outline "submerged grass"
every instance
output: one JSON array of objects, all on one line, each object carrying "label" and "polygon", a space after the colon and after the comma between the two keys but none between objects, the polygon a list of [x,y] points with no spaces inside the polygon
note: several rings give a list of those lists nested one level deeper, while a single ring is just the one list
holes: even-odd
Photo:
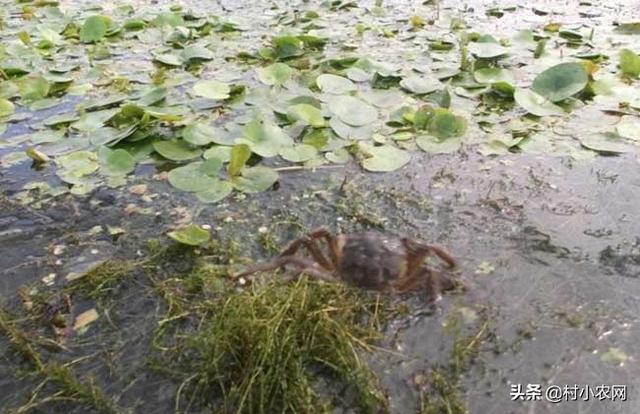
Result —
[{"label": "submerged grass", "polygon": [[303,279],[294,284],[285,285],[273,281],[208,302],[201,302],[198,306],[197,331],[182,335],[177,345],[164,355],[174,373],[181,372],[184,381],[176,399],[176,409],[188,411],[194,408],[206,406],[215,412],[260,413],[294,412],[298,413],[330,411],[330,406],[342,399],[346,399],[361,412],[386,412],[385,397],[380,391],[375,377],[359,358],[359,351],[370,349],[370,344],[378,337],[382,306],[379,301],[370,299],[344,286],[320,284]]}]

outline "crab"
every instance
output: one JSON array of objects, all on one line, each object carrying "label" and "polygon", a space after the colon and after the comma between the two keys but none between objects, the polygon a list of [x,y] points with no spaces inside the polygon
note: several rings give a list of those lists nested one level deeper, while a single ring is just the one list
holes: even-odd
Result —
[{"label": "crab", "polygon": [[[281,268],[287,270],[288,279],[293,280],[304,274],[310,277],[329,282],[343,281],[350,285],[363,289],[401,293],[419,291],[425,291],[430,302],[438,298],[441,292],[453,289],[462,285],[456,276],[456,262],[450,254],[440,247],[424,243],[412,238],[394,236],[372,231],[358,233],[333,235],[327,228],[321,227],[289,243],[274,259],[251,266],[236,276],[239,278],[259,272],[265,272]],[[433,256],[443,263],[437,268],[432,267],[425,262],[429,256]],[[303,245],[307,250],[310,257],[296,255]],[[319,240],[324,240],[326,253],[321,247]]]}]

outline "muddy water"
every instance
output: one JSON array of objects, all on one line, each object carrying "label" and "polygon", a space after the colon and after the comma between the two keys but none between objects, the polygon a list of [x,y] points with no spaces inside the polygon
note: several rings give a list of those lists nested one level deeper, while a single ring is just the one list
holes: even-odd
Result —
[{"label": "muddy water", "polygon": [[[481,157],[471,148],[454,155],[429,156],[417,153],[409,167],[386,175],[362,174],[357,166],[307,172],[283,172],[278,189],[243,200],[231,199],[215,206],[199,206],[190,196],[179,194],[164,183],[151,182],[151,193],[158,195],[151,204],[117,190],[99,190],[88,198],[63,197],[44,202],[42,208],[28,207],[4,198],[0,215],[0,294],[9,301],[23,284],[42,284],[41,279],[54,274],[57,280],[114,256],[134,257],[143,240],[161,236],[178,221],[191,217],[198,223],[211,223],[218,235],[239,239],[247,255],[256,259],[269,255],[258,243],[258,228],[274,226],[282,242],[300,231],[292,222],[311,228],[324,224],[339,232],[374,227],[397,234],[409,234],[447,247],[459,260],[469,290],[465,294],[445,296],[433,313],[417,298],[405,298],[411,306],[411,316],[389,323],[381,345],[391,351],[366,356],[389,395],[393,413],[415,412],[420,398],[416,378],[449,363],[453,338],[441,326],[462,308],[473,316],[486,311],[492,338],[481,345],[478,357],[461,378],[461,397],[471,413],[640,413],[639,323],[640,293],[640,226],[636,217],[640,198],[640,166],[635,156],[601,157],[583,163],[560,157],[515,154],[493,158]],[[122,295],[119,311],[113,316],[114,329],[86,341],[88,347],[117,350],[106,357],[114,365],[93,363],[79,367],[80,372],[91,372],[108,390],[121,395],[123,407],[142,403],[149,412],[172,412],[176,385],[145,370],[144,353],[151,339],[157,302],[138,294],[137,286],[127,286],[131,291]],[[626,385],[627,401],[600,400],[594,395],[554,404],[541,401],[511,401],[511,387],[539,384],[544,392],[550,385],[588,387]],[[1,405],[15,406],[31,384],[14,381],[8,364],[0,364]],[[25,183],[44,177],[38,172],[23,165],[1,173],[0,185],[10,197]],[[588,23],[633,16],[633,9],[611,2],[598,8],[599,15]],[[212,12],[235,14],[240,7],[249,16],[247,5],[210,4]],[[549,18],[529,13],[518,22],[525,28]],[[543,2],[552,11],[576,7],[576,2]],[[490,28],[477,4],[474,15],[478,27]],[[388,2],[390,9],[400,13],[408,2]],[[124,228],[124,236],[109,235],[107,226]],[[507,37],[516,24],[501,27]],[[153,171],[140,171],[141,180],[150,177]],[[345,182],[350,191],[341,196],[340,188]],[[465,326],[472,330],[477,321],[469,320]],[[442,2],[443,13],[454,2]]]}]

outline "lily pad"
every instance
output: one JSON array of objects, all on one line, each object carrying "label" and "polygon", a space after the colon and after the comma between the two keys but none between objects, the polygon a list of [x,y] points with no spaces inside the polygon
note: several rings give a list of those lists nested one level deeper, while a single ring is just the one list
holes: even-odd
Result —
[{"label": "lily pad", "polygon": [[428,153],[435,154],[446,154],[456,152],[461,146],[462,140],[459,138],[440,139],[436,137],[428,135],[424,135],[416,138],[416,143],[420,149]]},{"label": "lily pad", "polygon": [[330,74],[322,74],[316,78],[316,83],[319,88],[323,92],[333,94],[344,94],[356,90],[355,84],[350,80],[341,76]]},{"label": "lily pad", "polygon": [[357,98],[350,96],[337,96],[330,99],[328,103],[329,110],[335,114],[340,120],[349,125],[354,126],[362,126],[374,122],[378,117],[378,111],[372,106]]},{"label": "lily pad", "polygon": [[169,160],[180,161],[189,160],[201,156],[201,150],[192,148],[188,143],[183,140],[177,139],[173,139],[171,140],[162,140],[153,142],[153,149],[161,155]]},{"label": "lily pad", "polygon": [[287,82],[292,77],[293,73],[293,69],[286,64],[278,62],[273,64],[266,67],[257,69],[258,79],[263,83],[267,85],[281,86]]},{"label": "lily pad", "polygon": [[517,103],[531,114],[538,116],[560,116],[565,115],[564,110],[549,100],[530,89],[522,88],[517,88],[514,93],[514,98]]},{"label": "lily pad", "polygon": [[381,145],[383,146],[370,147],[365,151],[371,156],[362,161],[363,168],[369,171],[378,172],[387,172],[396,170],[404,166],[410,161],[411,157],[409,152],[390,145]]},{"label": "lily pad", "polygon": [[567,98],[583,90],[587,84],[588,80],[587,74],[580,63],[572,62],[559,64],[547,69],[541,73],[534,79],[531,90],[553,102],[556,102]]},{"label": "lily pad", "polygon": [[291,147],[285,147],[280,149],[279,154],[281,157],[288,161],[299,163],[309,160],[315,157],[318,152],[316,148],[310,145],[305,144],[301,144]]},{"label": "lily pad", "polygon": [[107,175],[125,175],[131,172],[135,169],[135,162],[133,158],[129,153],[129,152],[123,149],[116,149],[114,150],[107,150],[108,154],[104,160],[102,167],[102,171]]},{"label": "lily pad", "polygon": [[91,16],[86,19],[80,31],[80,40],[85,43],[97,42],[106,36],[109,26],[113,23],[109,17],[100,15],[95,16]]},{"label": "lily pad", "polygon": [[22,99],[29,101],[34,101],[39,100],[45,98],[49,94],[50,90],[50,84],[44,77],[40,76],[29,76],[24,78],[20,79],[18,85]]},{"label": "lily pad", "polygon": [[640,77],[640,56],[634,52],[628,49],[622,49],[620,52],[620,60],[619,65],[623,73],[628,76],[635,77]]},{"label": "lily pad", "polygon": [[263,157],[271,157],[276,155],[281,147],[292,145],[293,141],[284,131],[275,124],[265,121],[254,120],[245,125],[242,131],[243,137],[236,140],[236,143],[242,144],[246,144],[250,147],[252,151]]},{"label": "lily pad", "polygon": [[430,79],[419,76],[410,76],[402,79],[400,86],[404,89],[415,94],[420,95],[427,94],[436,91],[442,87],[442,83],[436,79]]},{"label": "lily pad", "polygon": [[58,162],[65,171],[65,174],[75,177],[81,177],[92,173],[98,169],[97,155],[93,152],[87,151],[77,151],[58,158]]},{"label": "lily pad", "polygon": [[199,146],[205,145],[213,142],[214,138],[213,138],[216,134],[216,130],[212,127],[203,123],[194,123],[189,125],[182,130],[182,136],[184,140],[194,145]]},{"label": "lily pad", "polygon": [[505,56],[507,55],[508,51],[505,47],[501,46],[499,43],[489,42],[476,42],[469,44],[469,50],[472,54],[478,58],[485,59],[493,59]]},{"label": "lily pad", "polygon": [[195,83],[193,87],[193,91],[195,95],[203,97],[208,99],[219,100],[225,99],[229,98],[230,91],[230,87],[226,84],[222,82],[215,80],[212,79],[208,80],[201,80]]},{"label": "lily pad", "polygon": [[433,115],[431,117],[427,122],[427,129],[429,133],[440,139],[446,139],[452,137],[458,137],[463,135],[466,131],[467,124],[465,119],[452,113],[448,110],[443,108],[436,108]]},{"label": "lily pad", "polygon": [[200,192],[209,190],[218,183],[219,179],[208,174],[205,167],[207,165],[202,162],[198,161],[179,167],[175,168],[169,172],[168,177],[169,183],[173,186],[183,191],[192,192]]},{"label": "lily pad", "polygon": [[277,172],[270,168],[262,166],[257,166],[243,169],[242,174],[233,178],[232,181],[234,187],[238,190],[245,193],[255,193],[264,191],[272,187],[279,177]]},{"label": "lily pad", "polygon": [[218,180],[216,183],[211,185],[207,190],[201,191],[196,193],[196,197],[202,202],[207,203],[215,203],[225,198],[232,193],[233,187],[231,183],[227,181]]},{"label": "lily pad", "polygon": [[199,246],[209,241],[210,237],[209,231],[201,227],[194,224],[187,225],[187,227],[169,232],[167,235],[174,240],[182,244],[193,246]]},{"label": "lily pad", "polygon": [[293,105],[288,108],[287,114],[288,118],[294,121],[300,121],[307,125],[310,125],[314,127],[318,128],[322,127],[326,125],[324,118],[320,110],[314,106],[309,104],[301,103],[302,104]]},{"label": "lily pad", "polygon": [[476,70],[473,74],[474,78],[478,83],[487,84],[493,84],[501,82],[505,82],[512,85],[515,83],[515,79],[512,73],[505,69],[499,68],[484,68]]},{"label": "lily pad", "polygon": [[13,103],[9,100],[0,98],[0,118],[10,115],[15,111],[15,107]]}]

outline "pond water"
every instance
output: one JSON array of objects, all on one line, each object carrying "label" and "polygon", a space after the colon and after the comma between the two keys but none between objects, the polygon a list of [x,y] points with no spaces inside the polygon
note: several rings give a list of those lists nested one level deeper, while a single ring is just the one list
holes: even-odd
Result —
[{"label": "pond water", "polygon": [[[473,362],[464,368],[456,385],[460,400],[470,413],[640,413],[640,325],[640,226],[636,217],[640,200],[640,167],[637,132],[613,144],[603,135],[624,121],[639,129],[638,108],[630,99],[640,96],[637,80],[618,85],[618,91],[572,102],[565,116],[528,117],[519,105],[474,94],[481,87],[464,88],[452,85],[450,110],[468,120],[459,148],[428,151],[411,141],[380,139],[409,153],[410,161],[386,173],[369,172],[361,158],[350,153],[344,163],[329,163],[330,155],[313,170],[280,158],[265,157],[259,164],[278,171],[277,184],[255,194],[235,187],[233,194],[215,203],[206,203],[172,185],[162,173],[174,166],[157,154],[144,154],[121,182],[103,175],[73,182],[60,176],[57,160],[76,151],[99,151],[88,139],[96,130],[77,130],[50,142],[35,133],[54,134],[42,121],[61,114],[73,114],[88,96],[66,94],[47,109],[28,109],[13,95],[6,95],[17,104],[0,137],[0,203],[0,302],[14,307],[23,286],[45,290],[63,286],[69,274],[80,274],[111,258],[136,259],[148,239],[166,239],[167,232],[187,223],[210,224],[213,237],[236,242],[242,256],[256,260],[273,255],[259,237],[267,231],[279,245],[321,224],[341,233],[373,228],[395,234],[416,237],[446,247],[458,260],[467,289],[464,293],[446,294],[433,308],[416,296],[393,299],[409,304],[409,315],[388,322],[379,351],[363,355],[387,393],[391,413],[419,412],[421,381],[434,368],[450,365],[454,336],[444,326],[458,316],[464,332],[480,332],[482,340]],[[210,117],[217,128],[231,123],[229,136],[251,120],[256,108],[276,111],[281,101],[307,93],[308,79],[277,93],[257,80],[252,65],[232,57],[268,44],[270,38],[293,27],[286,23],[313,9],[320,13],[317,35],[331,38],[324,51],[325,57],[365,56],[403,71],[419,67],[455,69],[459,59],[456,23],[466,25],[468,31],[513,40],[521,30],[541,31],[544,25],[558,21],[562,28],[585,36],[573,47],[552,31],[546,43],[548,55],[532,60],[532,43],[522,46],[511,40],[506,66],[515,73],[515,85],[528,86],[541,71],[561,61],[566,55],[607,54],[598,73],[604,78],[619,79],[618,54],[623,47],[640,52],[640,35],[619,34],[614,23],[640,21],[640,11],[629,2],[544,1],[531,4],[440,1],[437,5],[411,1],[359,2],[352,8],[328,7],[329,2],[183,2],[182,7],[196,15],[214,15],[244,30],[228,37],[215,33],[209,45],[215,55],[197,70],[173,69],[168,97],[177,105],[195,98],[186,92],[196,78],[211,78],[248,86],[246,101],[227,103],[224,111],[196,105],[177,124]],[[145,360],[161,304],[133,281],[117,290],[117,302],[103,311],[112,326],[74,339],[67,356],[99,355],[77,363],[76,372],[92,375],[108,395],[117,395],[119,405],[135,411],[173,412],[177,383],[146,368]],[[147,51],[164,45],[154,31],[147,39],[114,42],[110,56],[90,70],[74,45],[54,63],[81,62],[73,83],[95,85],[89,96],[112,96],[115,92],[97,85],[106,78],[126,78],[138,88],[136,79],[157,69]],[[13,408],[23,405],[37,383],[31,378],[13,374],[22,367],[5,351],[0,364],[0,406]],[[86,1],[60,6],[78,23],[91,14],[126,15],[119,6]],[[3,1],[3,40],[15,41],[18,32],[19,6]],[[130,1],[136,17],[150,19],[174,3]],[[396,86],[378,97],[380,119],[386,119],[398,105]],[[17,156],[33,146],[53,158],[54,163],[34,164]],[[436,20],[423,31],[407,31],[411,15]],[[429,53],[429,43],[440,39],[455,42],[455,51]],[[557,403],[548,402],[544,392],[557,386],[563,393]],[[376,103],[375,89],[360,83],[358,93]],[[503,144],[522,137],[536,137],[533,144]],[[157,125],[169,137],[173,122],[163,119]],[[347,145],[339,144],[330,151],[336,159]],[[303,135],[296,126],[284,125],[286,133]],[[96,305],[88,299],[76,305],[84,310]],[[626,392],[625,400],[612,394],[613,387]],[[578,391],[574,402],[566,389],[574,386]],[[381,125],[380,135],[399,132]],[[133,154],[146,150],[124,145]],[[366,139],[352,139],[374,145],[369,133]],[[54,12],[49,12],[55,28],[59,23]],[[368,27],[356,37],[357,24]],[[42,8],[34,12],[46,23]],[[347,405],[333,412],[352,412]],[[502,145],[489,145],[495,137]]]}]

